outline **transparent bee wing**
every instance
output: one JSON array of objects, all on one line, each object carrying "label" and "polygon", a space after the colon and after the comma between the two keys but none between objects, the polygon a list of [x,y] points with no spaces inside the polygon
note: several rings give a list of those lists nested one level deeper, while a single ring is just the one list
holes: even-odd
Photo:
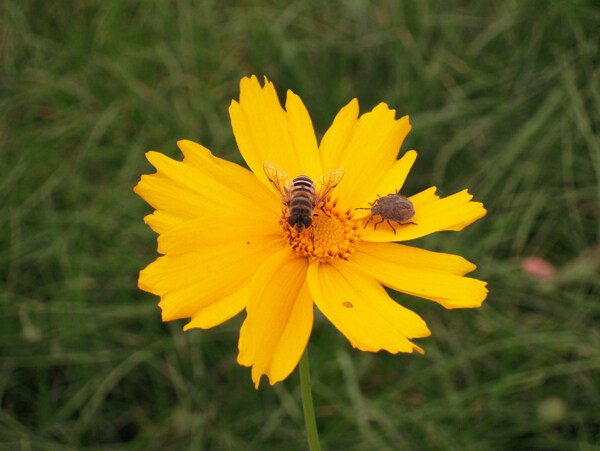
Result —
[{"label": "transparent bee wing", "polygon": [[317,194],[317,200],[316,204],[319,204],[339,183],[343,177],[344,173],[343,169],[339,168],[327,173],[322,175],[317,181],[315,185]]},{"label": "transparent bee wing", "polygon": [[283,201],[287,203],[287,190],[290,185],[292,181],[288,174],[280,168],[273,163],[266,161],[263,164],[264,172],[271,183],[275,188],[280,195]]}]

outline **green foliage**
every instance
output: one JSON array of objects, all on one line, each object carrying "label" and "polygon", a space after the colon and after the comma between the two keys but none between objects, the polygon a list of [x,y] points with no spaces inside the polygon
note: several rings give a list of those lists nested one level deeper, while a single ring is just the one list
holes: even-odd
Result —
[{"label": "green foliage", "polygon": [[[402,193],[409,195],[434,184],[446,195],[467,187],[488,208],[488,216],[460,233],[448,232],[417,241],[420,247],[463,255],[480,266],[474,275],[489,282],[490,295],[481,310],[447,311],[432,303],[404,296],[397,299],[426,318],[433,336],[420,342],[426,356],[357,353],[331,325],[317,318],[310,345],[312,382],[322,443],[326,449],[591,449],[600,442],[599,224],[600,214],[600,10],[594,1],[393,2],[243,1],[65,1],[4,0],[0,5],[0,444],[15,449],[306,449],[297,375],[271,388],[266,382],[255,392],[247,369],[236,364],[239,317],[210,331],[181,332],[183,321],[161,324],[155,297],[136,289],[137,272],[156,257],[155,236],[141,221],[151,209],[131,191],[141,173],[154,172],[142,155],[151,148],[179,159],[176,140],[185,138],[200,142],[222,157],[241,162],[226,113],[242,75],[266,74],[284,96],[286,88],[300,94],[322,134],[343,105],[356,96],[364,113],[382,100],[411,118],[413,129],[402,150],[417,149],[420,155]],[[533,282],[519,269],[522,257],[541,256],[560,268],[553,282]]]}]

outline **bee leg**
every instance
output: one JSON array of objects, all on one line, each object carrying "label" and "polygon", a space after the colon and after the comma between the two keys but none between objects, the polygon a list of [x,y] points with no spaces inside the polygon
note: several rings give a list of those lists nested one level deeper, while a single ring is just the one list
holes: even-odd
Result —
[{"label": "bee leg", "polygon": [[374,225],[374,230],[376,230],[377,225],[378,225],[384,222],[384,220],[382,217],[381,221],[380,221]]},{"label": "bee leg", "polygon": [[321,210],[325,215],[325,216],[330,217],[331,217],[323,208],[325,204],[325,202],[324,200],[320,208]]},{"label": "bee leg", "polygon": [[396,230],[395,229],[389,220],[387,220],[387,222],[392,229],[394,233],[395,234],[396,234]]},{"label": "bee leg", "polygon": [[311,240],[313,248],[313,251],[315,251],[314,234],[314,226],[311,232]]}]

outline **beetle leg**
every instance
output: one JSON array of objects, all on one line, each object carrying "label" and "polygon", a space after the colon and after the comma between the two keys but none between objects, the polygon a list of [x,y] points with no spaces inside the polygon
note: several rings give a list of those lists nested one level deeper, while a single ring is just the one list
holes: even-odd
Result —
[{"label": "beetle leg", "polygon": [[384,220],[382,217],[381,221],[380,221],[374,225],[374,230],[376,229],[377,225],[378,225],[384,222]]},{"label": "beetle leg", "polygon": [[392,229],[394,233],[395,234],[396,234],[396,230],[395,229],[389,220],[387,220],[387,222],[390,226]]}]

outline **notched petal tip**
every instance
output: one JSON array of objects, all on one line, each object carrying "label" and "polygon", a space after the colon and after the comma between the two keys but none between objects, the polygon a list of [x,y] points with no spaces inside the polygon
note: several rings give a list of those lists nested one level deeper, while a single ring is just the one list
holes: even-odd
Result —
[{"label": "notched petal tip", "polygon": [[160,261],[163,257],[162,256],[150,263],[146,267],[139,271],[138,280],[138,288],[149,293],[159,296],[161,295],[161,291],[157,287],[154,281],[156,274],[155,267]]},{"label": "notched petal tip", "polygon": [[254,73],[250,77],[246,76],[240,80],[240,97],[250,90],[263,90],[267,89],[274,88],[273,84],[266,75],[263,75],[263,83],[262,87],[257,77]]},{"label": "notched petal tip", "polygon": [[415,345],[413,349],[419,353],[419,354],[424,355],[425,353],[425,351],[420,347]]},{"label": "notched petal tip", "polygon": [[[255,74],[251,74],[253,75],[243,77],[240,81],[240,86],[244,85],[253,84],[259,84],[257,76]],[[266,82],[266,76],[264,76],[265,80]]]},{"label": "notched petal tip", "polygon": [[394,118],[395,120],[395,116],[396,110],[389,107],[389,105],[385,102],[381,102],[375,106],[372,110],[372,112],[379,112],[380,110],[384,111],[383,110],[390,112],[394,114]]},{"label": "notched petal tip", "polygon": [[145,155],[147,159],[152,165],[156,167],[155,161],[156,162],[166,159],[170,159],[170,158],[163,154],[159,152],[152,150],[150,150],[145,153]]},{"label": "notched petal tip", "polygon": [[[169,315],[169,311],[166,307],[165,309],[165,305],[162,301],[157,304],[161,311],[161,321],[163,322],[167,322],[179,319],[182,319],[174,315]],[[183,330],[188,330],[187,325],[186,323]]]},{"label": "notched petal tip", "polygon": [[262,379],[262,374],[256,373],[256,375],[253,367],[251,374],[252,372],[252,381],[254,382],[255,390],[258,390],[260,383],[261,377]]}]

